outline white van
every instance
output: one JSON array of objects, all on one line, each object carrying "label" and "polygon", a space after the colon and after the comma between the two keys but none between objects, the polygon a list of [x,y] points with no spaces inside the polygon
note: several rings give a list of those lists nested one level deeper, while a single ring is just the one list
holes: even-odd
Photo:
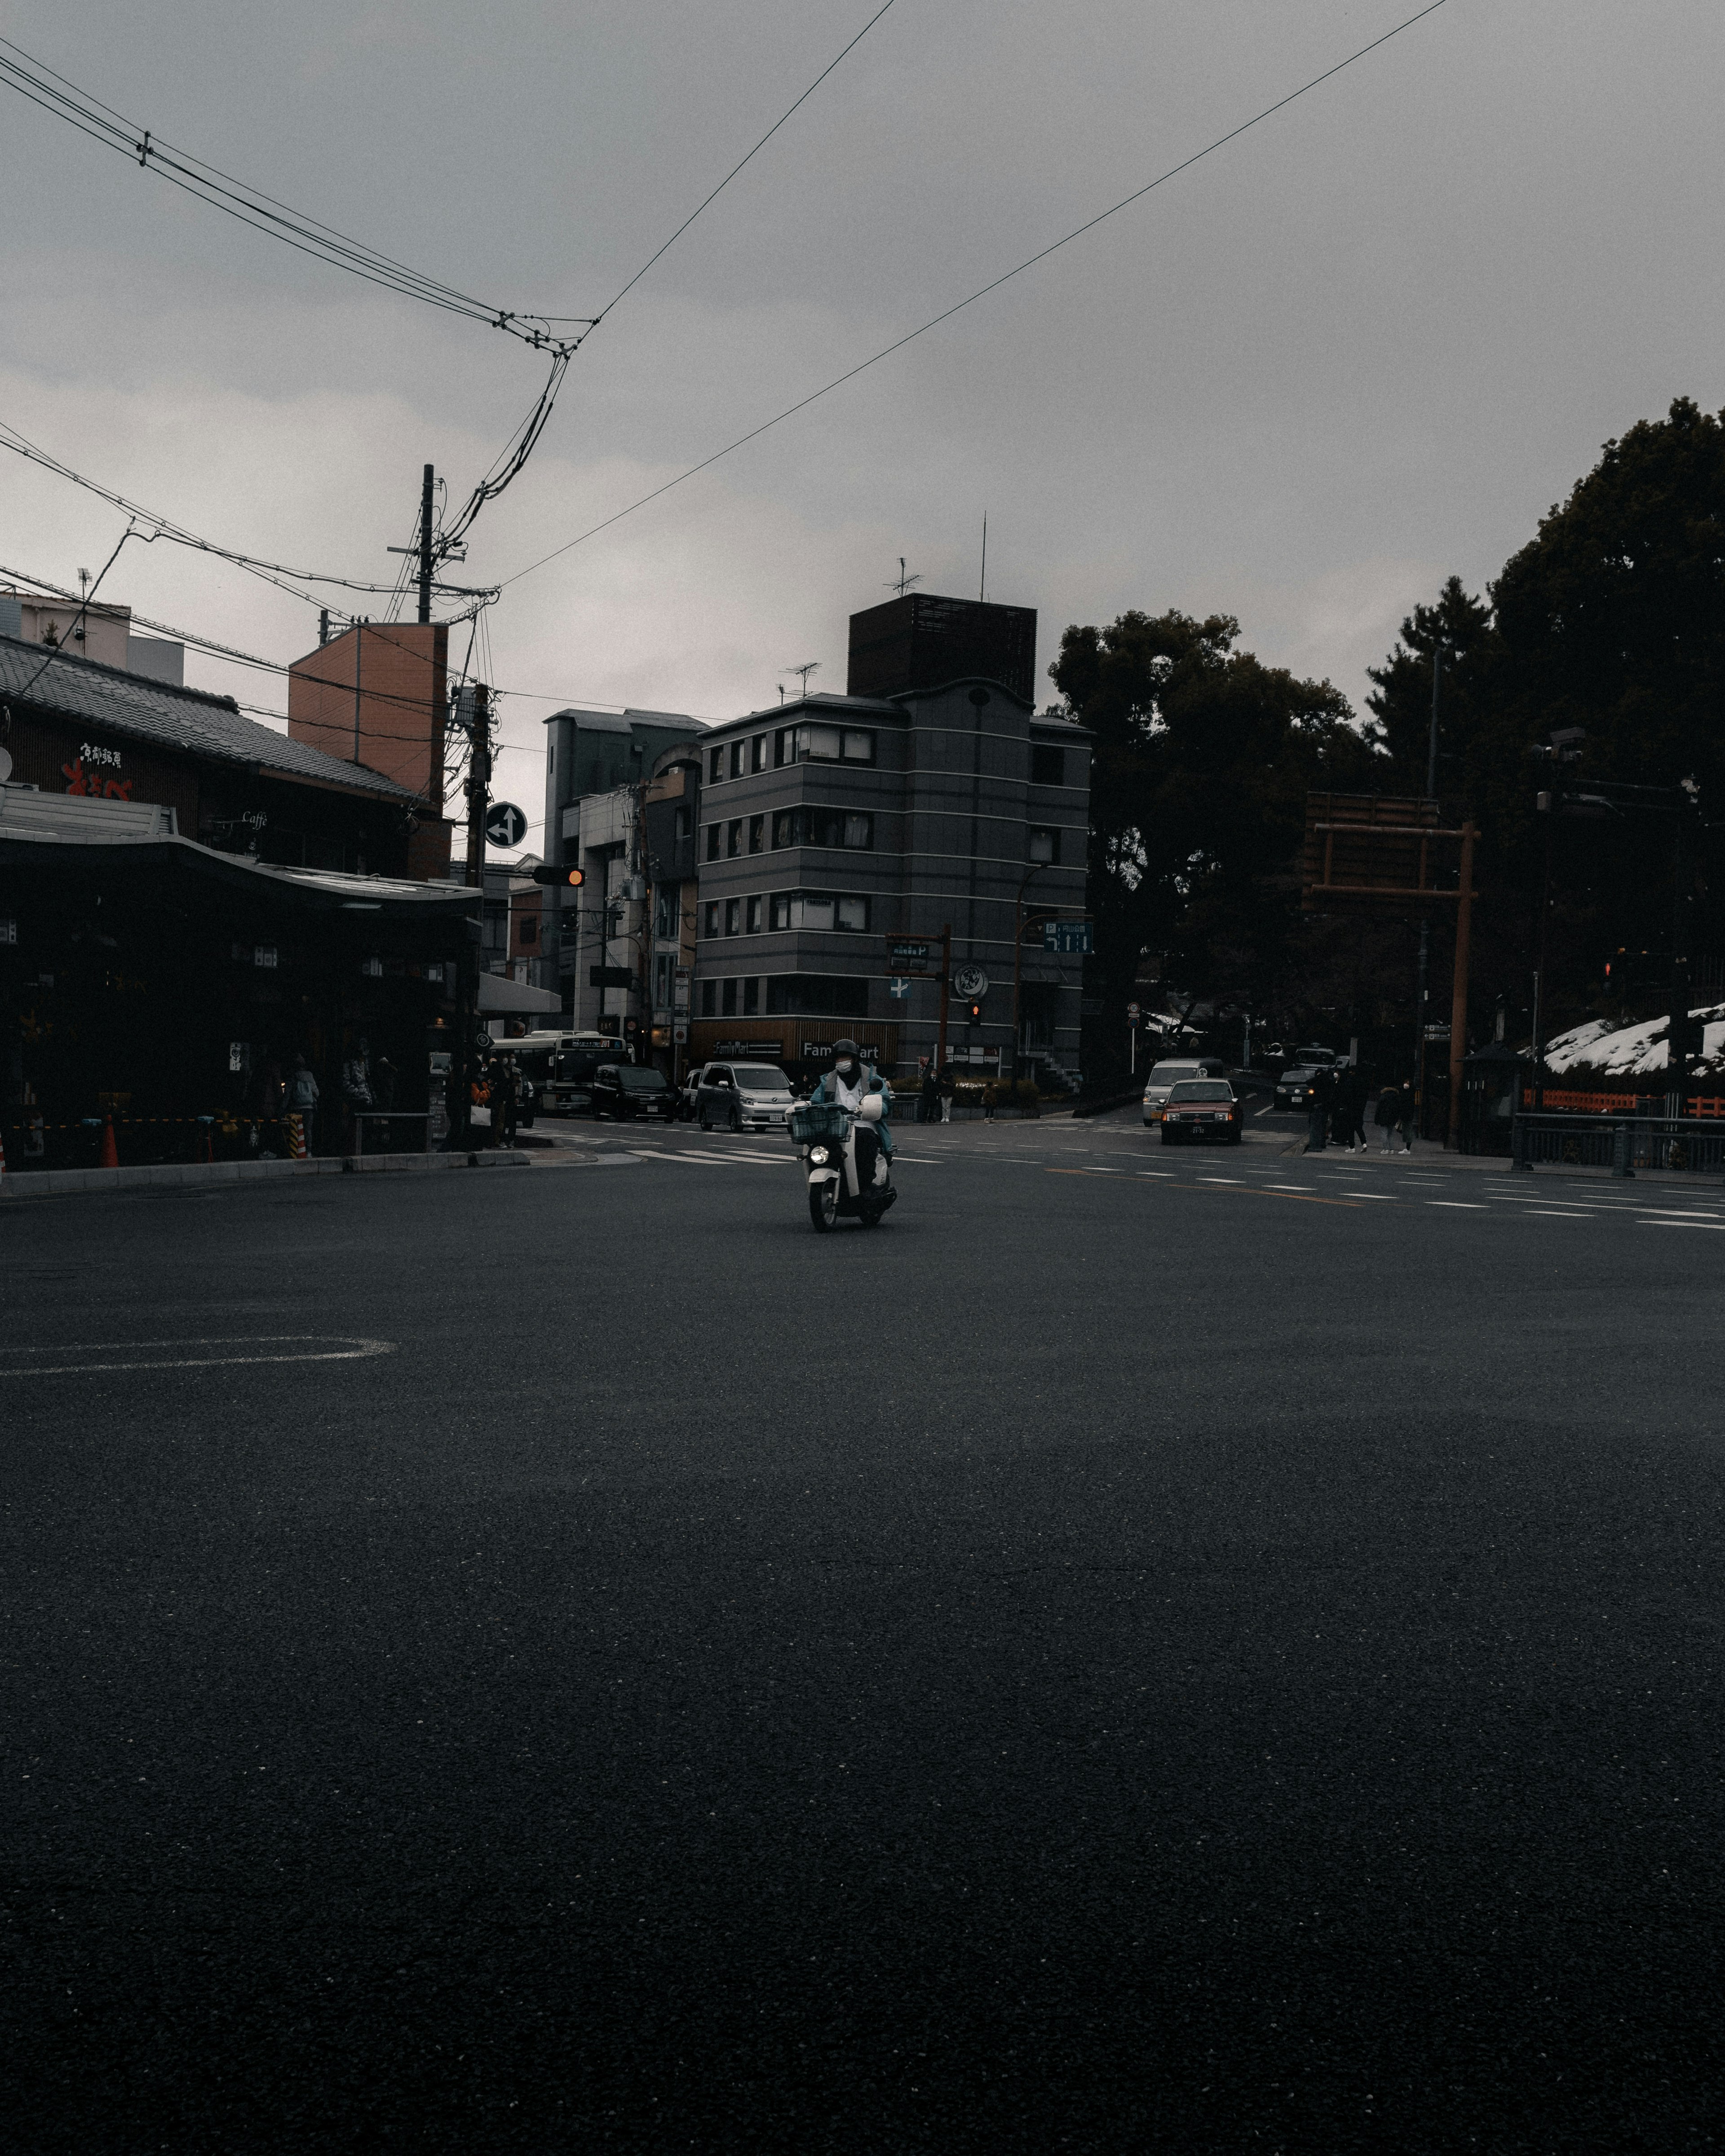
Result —
[{"label": "white van", "polygon": [[1167,1101],[1174,1085],[1207,1075],[1198,1058],[1158,1061],[1150,1070],[1142,1099],[1142,1122],[1147,1126],[1159,1125]]}]

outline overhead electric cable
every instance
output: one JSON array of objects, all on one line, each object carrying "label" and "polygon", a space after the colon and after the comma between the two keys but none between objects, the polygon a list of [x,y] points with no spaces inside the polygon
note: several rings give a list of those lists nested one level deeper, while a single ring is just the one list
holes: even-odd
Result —
[{"label": "overhead electric cable", "polygon": [[8,39],[0,37],[0,85],[7,85],[98,142],[261,232],[328,264],[411,298],[501,330],[541,350],[566,342],[550,334],[555,326],[587,326],[591,318],[553,317],[502,309],[448,285],[317,221],[168,142],[120,114]]},{"label": "overhead electric cable", "polygon": [[709,193],[640,269],[636,271],[601,310],[591,326],[597,328],[627,293],[645,275],[757,153],[787,122],[890,9],[895,0],[887,0],[777,121]]},{"label": "overhead electric cable", "polygon": [[[388,595],[396,587],[315,572],[301,571],[234,549],[210,540],[85,476],[37,445],[7,423],[0,420],[0,446],[87,490],[152,529],[141,536],[150,541],[160,536],[177,544],[221,559],[255,575],[314,606],[321,603],[315,598],[276,581],[280,578],[367,594]],[[493,596],[492,588],[468,588],[439,583],[433,588],[449,595],[485,600]]]},{"label": "overhead electric cable", "polygon": [[798,413],[1043,261],[1329,80],[1445,5],[1446,0],[1431,0],[1409,17],[1091,218],[701,461],[502,580],[498,590],[503,590],[639,511]]}]

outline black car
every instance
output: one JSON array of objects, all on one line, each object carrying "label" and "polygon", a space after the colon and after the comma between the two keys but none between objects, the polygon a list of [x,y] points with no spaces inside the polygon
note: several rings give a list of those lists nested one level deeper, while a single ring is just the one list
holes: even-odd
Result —
[{"label": "black car", "polygon": [[609,1064],[598,1066],[591,1081],[592,1115],[598,1120],[610,1113],[619,1120],[652,1118],[669,1122],[676,1119],[679,1096],[660,1071],[651,1068]]}]

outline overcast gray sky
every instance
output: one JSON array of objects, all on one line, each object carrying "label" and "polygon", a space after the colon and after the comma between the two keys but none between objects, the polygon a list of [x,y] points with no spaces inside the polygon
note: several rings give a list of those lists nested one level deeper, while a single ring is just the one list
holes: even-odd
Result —
[{"label": "overcast gray sky", "polygon": [[[561,701],[625,702],[722,717],[772,701],[792,665],[819,660],[814,686],[842,687],[847,614],[881,598],[901,552],[932,590],[974,593],[986,510],[990,597],[1038,608],[1045,666],[1065,625],[1138,608],[1233,612],[1262,657],[1333,680],[1357,705],[1403,613],[1453,569],[1477,588],[1614,436],[1681,394],[1725,404],[1725,290],[1715,264],[1724,151],[1725,13],[1714,0],[1450,0],[1434,15],[1070,248],[720,465],[509,588],[488,623],[507,742],[498,788],[538,814],[540,720]],[[578,355],[542,450],[475,532],[467,575],[497,582],[791,403],[1414,13],[1418,0],[901,0]],[[596,311],[873,13],[879,0],[605,0],[605,4],[157,5],[0,0],[0,32],[143,126],[306,212],[490,302],[557,315]],[[254,235],[2,90],[0,415],[77,468],[229,545],[362,577],[392,574],[428,457],[465,494],[536,394],[539,360],[500,334],[390,297]],[[238,573],[162,545],[126,553],[103,595],[285,661],[315,642],[315,614]],[[106,557],[124,520],[10,458],[0,468],[0,562],[63,583]],[[189,677],[281,709],[282,687],[200,659]]]}]

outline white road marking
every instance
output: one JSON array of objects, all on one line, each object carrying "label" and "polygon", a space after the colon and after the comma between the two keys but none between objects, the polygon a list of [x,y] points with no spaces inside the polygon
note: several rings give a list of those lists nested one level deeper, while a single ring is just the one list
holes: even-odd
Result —
[{"label": "white road marking", "polygon": [[1226,1178],[1217,1176],[1205,1176],[1199,1178],[1203,1182],[1222,1184],[1239,1184],[1243,1179],[1240,1178]]},{"label": "white road marking", "polygon": [[1471,1201],[1426,1200],[1429,1205],[1454,1209],[1488,1209],[1484,1204]]},{"label": "white road marking", "polygon": [[1657,1226],[1664,1228],[1692,1227],[1725,1232],[1725,1222],[1698,1219],[1656,1218],[1642,1219],[1637,1224]]},{"label": "white road marking", "polygon": [[1393,1194],[1360,1191],[1354,1194],[1359,1199],[1374,1202],[1399,1202]]},{"label": "white road marking", "polygon": [[1593,1217],[1589,1213],[1577,1209],[1562,1210],[1553,1209],[1529,1208],[1527,1211],[1527,1217],[1548,1217],[1573,1219],[1583,1219]]},{"label": "white road marking", "polygon": [[[54,1352],[99,1355],[119,1353],[134,1355],[160,1349],[219,1347],[293,1348],[297,1352],[173,1357],[164,1359],[37,1365],[17,1368],[0,1368],[0,1378],[94,1373],[102,1372],[162,1369],[371,1358],[396,1351],[397,1342],[352,1336],[295,1336],[199,1338],[106,1343],[79,1343]],[[13,1355],[40,1350],[0,1349],[0,1355]]]},{"label": "white road marking", "polygon": [[631,1156],[639,1160],[653,1160],[692,1164],[737,1165],[742,1163],[726,1156],[707,1153],[660,1152],[640,1148]]}]

